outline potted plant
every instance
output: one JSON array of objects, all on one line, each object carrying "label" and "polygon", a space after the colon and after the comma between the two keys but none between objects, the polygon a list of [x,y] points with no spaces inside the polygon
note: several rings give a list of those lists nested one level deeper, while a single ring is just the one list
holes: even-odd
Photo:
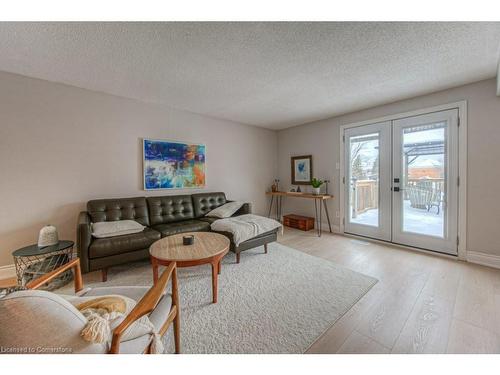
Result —
[{"label": "potted plant", "polygon": [[320,188],[321,186],[324,182],[315,178],[314,177],[311,181],[312,189],[313,187],[313,194],[318,195],[320,194]]}]

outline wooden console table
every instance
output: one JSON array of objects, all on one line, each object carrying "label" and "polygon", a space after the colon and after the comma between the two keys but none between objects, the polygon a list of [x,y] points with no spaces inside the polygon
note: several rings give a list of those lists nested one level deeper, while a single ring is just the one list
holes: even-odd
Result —
[{"label": "wooden console table", "polygon": [[308,193],[288,192],[276,191],[278,192],[266,192],[266,195],[270,195],[271,199],[269,208],[268,217],[272,216],[271,215],[274,199],[276,196],[276,219],[281,222],[282,214],[282,197],[302,198],[311,199],[314,201],[315,209],[315,220],[317,224],[317,228],[318,236],[321,236],[322,230],[321,226],[322,224],[322,205],[325,209],[325,212],[329,227],[329,231],[332,232],[330,219],[326,201],[333,198],[333,195],[321,194],[317,195]]}]

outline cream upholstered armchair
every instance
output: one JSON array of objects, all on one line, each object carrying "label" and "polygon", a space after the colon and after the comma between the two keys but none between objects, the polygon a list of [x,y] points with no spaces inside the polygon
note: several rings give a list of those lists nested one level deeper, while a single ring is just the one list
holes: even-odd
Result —
[{"label": "cream upholstered armchair", "polygon": [[[149,333],[125,342],[121,340],[123,334],[133,323],[146,314],[157,332],[162,338],[173,324],[175,352],[180,353],[180,322],[176,267],[175,263],[170,264],[153,287],[98,287],[84,290],[79,261],[78,258],[51,272],[27,284],[27,290],[13,292],[0,300],[0,346],[4,353],[102,353],[150,353],[152,337]],[[80,335],[88,320],[68,299],[57,294],[37,289],[69,269],[73,269],[75,278],[75,292],[77,297],[121,295],[137,301],[136,305],[117,327],[112,331],[112,340],[110,344],[98,344],[85,341]],[[165,293],[169,280],[172,280],[172,293]]]}]

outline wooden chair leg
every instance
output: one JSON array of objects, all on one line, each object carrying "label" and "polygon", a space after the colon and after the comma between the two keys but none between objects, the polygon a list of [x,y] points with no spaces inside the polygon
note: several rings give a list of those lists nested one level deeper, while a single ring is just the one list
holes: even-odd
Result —
[{"label": "wooden chair leg", "polygon": [[181,353],[180,344],[180,322],[179,309],[173,322],[174,338],[175,354],[179,354]]},{"label": "wooden chair leg", "polygon": [[181,353],[180,334],[180,310],[179,299],[178,288],[177,269],[174,269],[172,275],[172,301],[176,308],[176,314],[175,318],[173,322],[174,335],[175,353],[180,354]]},{"label": "wooden chair leg", "polygon": [[268,243],[264,244],[264,253],[267,254],[268,252],[268,244],[266,244]]},{"label": "wooden chair leg", "polygon": [[108,268],[103,268],[101,271],[102,282],[106,282],[107,280],[107,276]]},{"label": "wooden chair leg", "polygon": [[236,263],[239,264],[240,262],[240,253],[238,253],[240,252],[236,253]]}]

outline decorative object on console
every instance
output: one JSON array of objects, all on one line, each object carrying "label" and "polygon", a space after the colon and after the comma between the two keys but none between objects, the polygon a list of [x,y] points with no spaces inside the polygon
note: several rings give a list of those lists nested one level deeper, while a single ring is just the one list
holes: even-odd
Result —
[{"label": "decorative object on console", "polygon": [[313,194],[318,195],[320,194],[320,188],[321,186],[324,182],[315,178],[314,177],[311,181],[312,188]]},{"label": "decorative object on console", "polygon": [[330,180],[325,180],[323,181],[325,185],[325,194],[328,195],[328,185],[330,182]]},{"label": "decorative object on console", "polygon": [[51,225],[46,225],[40,230],[39,234],[38,243],[38,247],[43,248],[43,247],[56,245],[59,241],[58,237],[58,233],[56,227]]},{"label": "decorative object on console", "polygon": [[279,181],[280,181],[279,179],[275,179],[274,182],[271,187],[271,191],[274,192],[279,191]]},{"label": "decorative object on console", "polygon": [[312,174],[312,155],[307,155],[303,156],[296,156],[291,158],[291,169],[292,185],[307,185],[311,184]]},{"label": "decorative object on console", "polygon": [[205,186],[205,145],[162,140],[153,140],[143,139],[143,156],[144,190],[172,189],[193,188],[200,188]]},{"label": "decorative object on console", "polygon": [[299,192],[300,194],[301,190],[300,186],[297,186],[297,188],[296,192]]}]

